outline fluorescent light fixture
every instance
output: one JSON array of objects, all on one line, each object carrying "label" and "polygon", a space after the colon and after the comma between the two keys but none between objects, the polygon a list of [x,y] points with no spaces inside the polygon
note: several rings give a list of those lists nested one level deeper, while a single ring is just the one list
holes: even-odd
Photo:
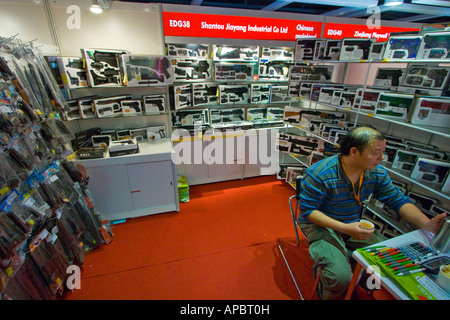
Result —
[{"label": "fluorescent light fixture", "polygon": [[384,5],[389,6],[396,6],[404,3],[403,2],[403,1],[387,0],[385,0],[385,1]]},{"label": "fluorescent light fixture", "polygon": [[91,5],[90,10],[92,13],[97,14],[101,14],[103,12],[102,8],[98,5]]}]

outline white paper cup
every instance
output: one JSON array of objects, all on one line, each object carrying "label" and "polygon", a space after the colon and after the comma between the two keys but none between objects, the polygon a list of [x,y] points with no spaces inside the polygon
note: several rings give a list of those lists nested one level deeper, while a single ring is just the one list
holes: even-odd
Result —
[{"label": "white paper cup", "polygon": [[[446,275],[443,271],[444,265],[442,265],[441,267],[440,265],[440,270],[437,277],[436,282],[439,286],[447,292],[450,293],[450,277]],[[446,265],[449,266],[446,268],[449,268],[450,265]]]},{"label": "white paper cup", "polygon": [[364,229],[371,230],[375,227],[373,223],[371,221],[364,219],[362,219],[358,222],[360,223],[360,227]]}]

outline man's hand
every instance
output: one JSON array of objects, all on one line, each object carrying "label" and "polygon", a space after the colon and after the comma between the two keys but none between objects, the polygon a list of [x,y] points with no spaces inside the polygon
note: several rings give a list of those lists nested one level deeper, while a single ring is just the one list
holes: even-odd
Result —
[{"label": "man's hand", "polygon": [[371,237],[374,233],[375,229],[368,230],[360,227],[360,223],[358,222],[354,222],[352,223],[346,224],[345,230],[343,230],[344,233],[351,236],[353,238],[359,240],[365,240]]},{"label": "man's hand", "polygon": [[369,230],[361,228],[359,222],[348,223],[344,223],[327,216],[321,212],[315,209],[308,217],[309,220],[314,223],[323,227],[331,229],[348,235],[358,240],[365,240],[371,237],[376,229]]},{"label": "man's hand", "polygon": [[424,228],[429,231],[435,234],[439,229],[444,220],[447,215],[446,213],[442,213],[438,215],[429,220],[429,221],[425,226]]}]

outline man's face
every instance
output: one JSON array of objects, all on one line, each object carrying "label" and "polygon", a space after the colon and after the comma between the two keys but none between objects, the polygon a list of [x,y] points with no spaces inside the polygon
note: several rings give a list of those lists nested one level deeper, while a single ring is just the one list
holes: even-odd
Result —
[{"label": "man's face", "polygon": [[384,159],[384,155],[386,144],[386,140],[377,140],[364,149],[362,153],[358,152],[358,163],[365,169],[373,169]]}]

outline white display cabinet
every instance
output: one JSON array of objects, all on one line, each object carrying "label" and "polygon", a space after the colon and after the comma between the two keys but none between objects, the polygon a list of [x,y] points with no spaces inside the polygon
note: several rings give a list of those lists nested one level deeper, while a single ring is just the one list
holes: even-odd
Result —
[{"label": "white display cabinet", "polygon": [[89,188],[92,193],[96,207],[105,219],[116,220],[137,217],[166,212],[179,211],[178,194],[176,184],[177,179],[174,165],[171,158],[172,150],[172,145],[169,138],[153,142],[139,143],[140,153],[115,157],[107,157],[101,159],[77,160],[77,162],[84,166],[89,177]]}]

